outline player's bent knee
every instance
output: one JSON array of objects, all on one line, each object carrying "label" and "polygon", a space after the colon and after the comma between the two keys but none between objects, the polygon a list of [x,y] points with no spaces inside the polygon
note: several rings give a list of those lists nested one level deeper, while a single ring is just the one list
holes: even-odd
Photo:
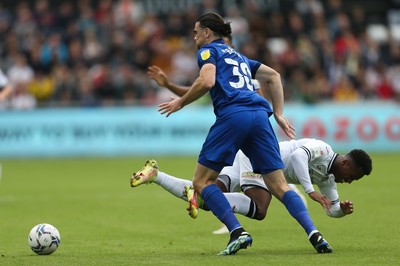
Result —
[{"label": "player's bent knee", "polygon": [[255,220],[260,220],[258,221],[264,220],[267,214],[267,211],[266,210],[262,210],[258,209],[254,217]]},{"label": "player's bent knee", "polygon": [[268,208],[271,200],[271,195],[269,191],[259,187],[253,187],[245,190],[245,194],[252,200],[253,206],[253,210],[252,214],[250,218],[258,220],[262,220],[266,218]]}]

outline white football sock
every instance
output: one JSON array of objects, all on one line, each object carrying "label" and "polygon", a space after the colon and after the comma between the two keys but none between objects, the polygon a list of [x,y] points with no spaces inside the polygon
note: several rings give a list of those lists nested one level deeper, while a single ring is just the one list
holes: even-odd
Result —
[{"label": "white football sock", "polygon": [[[160,171],[159,171],[157,176],[154,182],[162,187],[173,195],[186,201],[188,200],[183,194],[185,186],[192,186],[192,181],[175,177]],[[234,192],[236,193],[224,193],[224,194],[231,206],[232,210],[236,213],[252,218],[254,217],[256,210],[256,205],[249,197],[242,193]]]},{"label": "white football sock", "polygon": [[187,201],[187,198],[183,195],[184,189],[185,191],[185,186],[192,186],[192,181],[184,179],[177,178],[173,176],[167,174],[163,172],[159,171],[157,176],[154,182],[162,187],[169,192],[175,196],[184,200]]},{"label": "white football sock", "polygon": [[254,202],[247,196],[245,194],[236,192],[237,193],[224,193],[224,194],[231,206],[234,213],[242,214],[243,215],[248,217],[253,218],[256,212],[256,206]]}]

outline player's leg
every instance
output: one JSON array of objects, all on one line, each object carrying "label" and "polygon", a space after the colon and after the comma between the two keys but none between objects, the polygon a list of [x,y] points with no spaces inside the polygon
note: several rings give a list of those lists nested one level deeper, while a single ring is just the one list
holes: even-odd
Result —
[{"label": "player's leg", "polygon": [[225,196],[229,203],[231,207],[233,212],[243,215],[252,219],[261,220],[265,218],[267,211],[269,205],[271,200],[271,194],[267,191],[261,188],[257,187],[253,187],[246,190],[245,194],[236,192],[234,193],[224,193]]},{"label": "player's leg", "polygon": [[131,187],[136,187],[143,184],[148,184],[154,182],[157,176],[158,172],[158,165],[156,161],[152,159],[146,161],[144,166],[137,172],[133,173],[130,182]]},{"label": "player's leg", "polygon": [[143,168],[137,172],[132,175],[131,180],[131,186],[135,187],[139,186],[143,184],[149,184],[154,182],[162,187],[173,195],[186,201],[188,200],[185,194],[185,186],[192,186],[192,181],[184,179],[181,179],[159,171],[157,162],[154,160],[148,160]]},{"label": "player's leg", "polygon": [[[239,174],[240,176],[240,168],[238,158],[238,153],[237,153],[234,160],[233,164],[230,166],[225,166],[221,171],[215,183],[220,188],[222,192],[226,195],[228,195],[224,193],[241,192],[240,184],[239,180],[240,180]],[[235,201],[231,201],[227,198],[233,210],[235,206]],[[203,209],[207,209],[206,205]]]},{"label": "player's leg", "polygon": [[[248,197],[249,197],[254,205],[254,209],[253,213],[251,217],[248,215],[247,216],[253,219],[259,220],[263,220],[266,217],[268,208],[270,204],[272,197],[270,193],[266,190],[259,187],[253,187],[246,189],[244,193]],[[250,209],[249,212],[250,214]]]},{"label": "player's leg", "polygon": [[[143,184],[147,184],[154,183],[159,185],[169,192],[173,195],[184,200],[189,202],[188,210],[189,214],[192,218],[197,218],[198,212],[198,208],[205,208],[205,210],[209,210],[205,204],[200,196],[199,197],[193,188],[192,180],[181,179],[165,173],[158,170],[158,163],[154,160],[147,160],[142,168],[137,172],[132,174],[131,181],[131,186],[135,187],[139,186]],[[219,187],[227,191],[227,190],[223,183],[220,181],[216,183],[220,186]]]},{"label": "player's leg", "polygon": [[247,144],[242,150],[250,160],[255,173],[261,173],[266,185],[271,193],[283,203],[289,212],[298,222],[306,232],[310,241],[318,253],[332,252],[331,246],[326,242],[316,228],[304,204],[298,194],[290,189],[287,183],[282,170],[284,167],[280,154],[279,145],[272,127],[269,121],[267,112],[261,112],[257,111],[254,116],[254,120],[252,128],[254,133],[251,138],[245,143]]},{"label": "player's leg", "polygon": [[220,177],[222,176],[219,176],[216,181],[216,183],[215,181],[216,185],[220,188],[223,193],[225,193],[229,192],[229,191],[226,184],[222,180],[230,177],[226,176],[225,176],[221,178]]},{"label": "player's leg", "polygon": [[[198,208],[208,211],[210,210],[204,202],[200,195],[194,190],[193,185],[191,186],[185,186],[184,198],[185,197],[186,197],[188,202],[188,206],[187,208],[189,216],[190,216],[195,219],[198,215]],[[215,183],[221,190],[222,192],[226,192],[230,191],[231,180],[230,178],[226,173],[232,172],[232,168],[233,167],[229,166],[223,168]]]},{"label": "player's leg", "polygon": [[[265,217],[265,210],[259,210],[256,206],[263,206],[266,204],[261,204],[257,205],[255,201],[254,201],[243,193],[235,192],[223,192],[224,195],[228,201],[230,205],[233,212],[249,217],[249,218],[261,220]],[[185,189],[184,197],[187,197],[189,203],[187,209],[191,217],[195,219],[198,215],[198,208],[208,211],[210,210],[205,203],[201,196],[190,186],[186,186]],[[260,193],[264,193],[270,198],[270,194],[265,191],[261,190]]]},{"label": "player's leg", "polygon": [[[155,183],[162,187],[173,195],[186,201],[189,199],[190,204],[187,209],[189,211],[189,215],[193,218],[197,218],[198,212],[197,208],[201,208],[207,210],[209,210],[203,202],[202,198],[196,193],[192,187],[192,181],[178,178],[163,172],[159,171],[157,162],[154,160],[148,160],[142,169],[132,175],[131,180],[131,186],[136,187],[145,184]],[[232,209],[237,213],[253,218],[256,212],[255,205],[250,199],[241,193],[236,193],[227,196],[227,197]],[[233,182],[226,174],[218,177],[216,183],[222,191],[228,191],[225,185],[225,183],[240,187],[239,182]],[[231,167],[225,167],[230,168],[221,172],[228,173]],[[229,179],[229,182],[225,181]]]},{"label": "player's leg", "polygon": [[301,198],[303,202],[307,209],[307,200],[305,196],[303,194],[297,187],[295,184],[288,184],[289,188],[298,194],[300,198]]},{"label": "player's leg", "polygon": [[[237,179],[238,174],[234,174],[233,178],[231,178],[227,175],[219,175],[216,183],[220,182],[221,183],[220,187],[222,191],[227,191],[226,187],[238,187],[243,186],[244,193],[224,193],[234,212],[248,217],[254,219],[261,220],[265,218],[270,202],[272,198],[261,176],[258,177],[257,182],[253,179],[241,178]],[[223,225],[216,230],[211,233],[215,234],[224,234],[229,232],[225,225]]]},{"label": "player's leg", "polygon": [[244,194],[248,196],[251,200],[255,206],[254,213],[251,218],[259,220],[263,220],[266,216],[269,205],[271,201],[272,197],[264,181],[262,176],[253,172],[253,168],[249,159],[241,150],[237,154],[237,158],[239,165],[239,173],[240,171],[239,179],[240,187]]},{"label": "player's leg", "polygon": [[[271,199],[271,195],[268,190],[262,177],[251,172],[243,172],[240,181],[240,185],[244,193],[224,193],[224,194],[232,207],[234,212],[241,214],[248,217],[252,219],[262,220],[265,218]],[[232,181],[235,182],[236,178],[232,178]]]},{"label": "player's leg", "polygon": [[[225,173],[223,173],[225,168],[227,168],[226,166],[221,172],[216,181],[216,183],[221,190],[224,194],[226,196],[231,190],[230,188],[232,184],[232,181],[230,177]],[[225,234],[229,233],[229,231],[227,227],[223,224],[222,223],[218,229],[212,231],[212,234],[217,234],[217,235],[221,234]],[[230,201],[229,200],[228,198],[227,198],[232,208],[234,207],[231,205],[235,203]]]},{"label": "player's leg", "polygon": [[251,132],[250,118],[253,112],[237,112],[221,119],[217,119],[215,123],[211,128],[205,142],[199,155],[193,183],[195,189],[201,196],[207,206],[219,220],[225,224],[230,232],[230,239],[226,248],[217,255],[228,255],[235,254],[238,250],[243,249],[252,244],[252,238],[243,228],[233,212],[229,203],[223,193],[215,183],[219,173],[227,165],[231,165],[239,148]]},{"label": "player's leg", "polygon": [[[231,206],[233,211],[240,214],[245,215],[249,214],[250,207],[250,203],[244,203],[251,200],[244,195],[241,196],[245,198],[244,199],[235,195],[229,193],[234,192],[241,192],[240,181],[240,170],[239,151],[236,155],[232,166],[227,166],[222,169],[216,181],[216,183],[221,190],[227,198],[227,199]],[[223,223],[220,227],[212,232],[214,234],[225,234],[230,232]]]},{"label": "player's leg", "polygon": [[[224,193],[232,208],[235,213],[238,213],[253,219],[262,220],[265,216],[271,199],[271,195],[268,190],[262,177],[253,173],[253,170],[249,159],[239,150],[236,155],[233,165],[229,167],[224,167],[224,168],[216,181],[222,183],[223,191],[229,191],[230,193]],[[223,234],[227,232],[226,226],[223,226],[217,230],[213,231],[213,234]],[[232,193],[235,191],[242,191],[245,193]]]},{"label": "player's leg", "polygon": [[162,187],[167,191],[174,195],[175,196],[184,200],[187,201],[187,197],[185,197],[184,193],[186,185],[187,186],[192,186],[192,181],[175,177],[166,173],[162,172],[158,172],[158,174],[154,182]]},{"label": "player's leg", "polygon": [[319,253],[329,253],[334,252],[330,246],[317,229],[312,220],[303,202],[297,193],[290,189],[285,180],[282,170],[277,170],[270,173],[263,175],[266,184],[270,190],[272,194],[280,200],[285,206],[291,215],[293,217],[294,217],[303,228],[306,232],[311,243],[317,251]]},{"label": "player's leg", "polygon": [[239,250],[252,244],[252,239],[248,233],[243,228],[232,211],[231,206],[224,195],[215,182],[218,176],[218,172],[215,171],[198,163],[196,167],[193,183],[195,189],[201,196],[208,207],[219,220],[226,225],[231,234],[230,240],[225,250],[221,251],[218,255],[229,255],[234,254]]}]

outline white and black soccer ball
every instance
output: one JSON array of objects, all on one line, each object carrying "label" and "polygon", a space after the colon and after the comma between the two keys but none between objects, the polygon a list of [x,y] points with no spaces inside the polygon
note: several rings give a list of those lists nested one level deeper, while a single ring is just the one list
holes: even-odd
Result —
[{"label": "white and black soccer ball", "polygon": [[47,255],[51,254],[56,251],[60,244],[61,240],[60,233],[55,227],[50,224],[43,223],[37,225],[33,227],[29,234],[28,239],[28,243],[32,250],[34,252],[39,255]]}]

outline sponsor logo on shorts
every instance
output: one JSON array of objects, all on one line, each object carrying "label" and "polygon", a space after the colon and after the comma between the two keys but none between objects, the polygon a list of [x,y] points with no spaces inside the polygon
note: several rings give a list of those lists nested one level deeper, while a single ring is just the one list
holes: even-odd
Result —
[{"label": "sponsor logo on shorts", "polygon": [[241,176],[243,178],[251,178],[258,179],[263,177],[259,174],[257,174],[253,172],[243,172]]}]

